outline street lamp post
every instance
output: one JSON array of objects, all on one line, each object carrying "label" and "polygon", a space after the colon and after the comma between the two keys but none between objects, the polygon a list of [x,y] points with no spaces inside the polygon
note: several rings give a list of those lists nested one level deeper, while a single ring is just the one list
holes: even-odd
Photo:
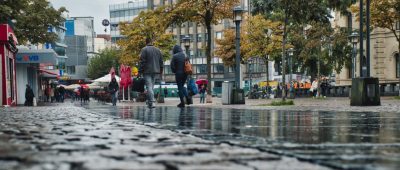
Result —
[{"label": "street lamp post", "polygon": [[236,89],[240,89],[241,80],[240,79],[240,24],[242,20],[242,14],[243,10],[240,6],[236,6],[233,11],[234,15],[234,21],[236,25],[236,55],[235,60],[236,68],[235,77],[236,85]]},{"label": "street lamp post", "polygon": [[355,72],[356,70],[356,58],[357,52],[356,47],[358,43],[359,37],[357,32],[353,32],[349,37],[350,40],[353,46],[353,48],[352,55],[353,53],[352,60],[352,78],[355,78],[356,76]]},{"label": "street lamp post", "polygon": [[289,48],[291,49],[288,49],[289,61],[289,72],[290,70],[289,76],[290,74],[289,79],[290,88],[289,91],[289,98],[293,99],[294,97],[294,92],[292,80],[292,74],[293,74],[292,70],[293,54],[295,50],[293,48]]},{"label": "street lamp post", "polygon": [[254,59],[250,58],[248,59],[249,69],[248,67],[249,76],[249,92],[250,90],[249,95],[251,99],[252,97],[252,91],[253,93],[252,84],[252,64],[253,60]]},{"label": "street lamp post", "polygon": [[190,59],[190,55],[189,51],[191,39],[190,36],[187,35],[182,39],[184,44],[186,54],[189,59]]}]

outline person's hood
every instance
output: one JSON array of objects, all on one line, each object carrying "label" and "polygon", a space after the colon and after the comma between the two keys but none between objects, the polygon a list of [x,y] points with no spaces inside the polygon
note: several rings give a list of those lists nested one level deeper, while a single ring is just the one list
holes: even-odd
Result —
[{"label": "person's hood", "polygon": [[176,54],[180,52],[183,52],[182,48],[180,47],[182,46],[176,45],[173,47],[173,54]]}]

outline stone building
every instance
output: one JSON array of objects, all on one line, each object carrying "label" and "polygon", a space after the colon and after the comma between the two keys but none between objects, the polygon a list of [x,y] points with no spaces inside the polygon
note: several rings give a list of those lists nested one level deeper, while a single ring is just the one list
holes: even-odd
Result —
[{"label": "stone building", "polygon": [[[400,58],[398,46],[398,42],[392,32],[386,29],[380,28],[374,28],[371,32],[371,37],[370,41],[371,45],[370,58],[370,72],[371,76],[379,78],[380,83],[395,83],[399,82],[400,74]],[[353,30],[359,30],[359,22],[356,21],[354,16],[343,16],[339,13],[335,14],[334,26],[347,27]],[[343,68],[341,72],[336,74],[336,85],[342,86],[343,85],[351,85],[352,71],[352,67],[348,68]],[[360,53],[357,49],[356,65],[355,72],[356,77],[360,76]],[[400,34],[400,22],[396,22],[398,23],[393,23],[396,29],[398,34]],[[366,41],[364,39],[364,50],[366,46]],[[362,54],[366,55],[365,50]],[[359,45],[355,48],[359,49]],[[365,71],[366,68],[361,68]]]}]

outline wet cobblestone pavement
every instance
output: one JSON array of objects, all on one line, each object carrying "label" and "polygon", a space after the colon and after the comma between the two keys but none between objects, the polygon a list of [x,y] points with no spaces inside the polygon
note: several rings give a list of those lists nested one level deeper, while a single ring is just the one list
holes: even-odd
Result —
[{"label": "wet cobblestone pavement", "polygon": [[[55,169],[59,170],[92,169],[183,169],[289,169],[329,169],[322,166],[293,158],[270,153],[259,149],[246,146],[242,146],[225,141],[216,142],[199,138],[192,135],[186,130],[176,130],[176,124],[160,123],[161,127],[154,121],[148,121],[144,126],[141,120],[131,119],[133,114],[141,114],[145,117],[154,116],[154,120],[158,116],[176,115],[182,113],[174,108],[169,111],[163,112],[159,109],[168,109],[173,107],[158,108],[154,110],[157,114],[148,113],[144,107],[127,108],[121,107],[117,109],[107,105],[100,105],[94,104],[86,107],[90,110],[69,104],[46,107],[32,107],[0,108],[0,169]],[[175,130],[160,129],[168,127]],[[133,109],[143,110],[136,113]]]},{"label": "wet cobblestone pavement", "polygon": [[262,110],[249,108],[245,109],[232,109],[224,107],[203,107],[199,106],[189,107],[182,110],[175,107],[164,106],[151,110],[138,106],[121,106],[116,109],[112,109],[108,106],[85,106],[90,110],[98,113],[109,114],[126,119],[138,120],[149,126],[157,128],[168,129],[185,134],[189,134],[219,143],[226,143],[238,146],[255,148],[259,150],[288,156],[333,168],[344,169],[400,169],[400,114],[396,112],[379,111],[371,112],[359,111],[355,112],[343,111],[291,111]]}]

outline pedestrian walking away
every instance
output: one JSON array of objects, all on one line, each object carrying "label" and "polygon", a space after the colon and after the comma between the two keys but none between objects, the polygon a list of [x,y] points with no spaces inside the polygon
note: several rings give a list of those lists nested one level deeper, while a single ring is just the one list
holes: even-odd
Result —
[{"label": "pedestrian walking away", "polygon": [[177,83],[178,89],[178,94],[180,99],[180,103],[176,106],[179,107],[185,107],[185,98],[187,103],[189,101],[189,97],[186,89],[184,86],[188,76],[185,72],[184,70],[186,57],[182,49],[179,45],[175,45],[173,48],[173,57],[171,61],[171,69],[174,74],[175,72],[175,79]]},{"label": "pedestrian walking away", "polygon": [[33,106],[33,101],[34,95],[33,91],[30,86],[30,85],[27,84],[26,86],[25,97],[25,104],[23,105],[28,106]]},{"label": "pedestrian walking away", "polygon": [[112,78],[112,80],[109,85],[108,88],[112,98],[112,105],[115,106],[116,106],[117,96],[119,88],[119,86],[115,78]]},{"label": "pedestrian walking away", "polygon": [[155,103],[154,94],[154,89],[155,79],[159,77],[161,80],[164,66],[164,62],[162,58],[162,54],[160,50],[157,48],[153,46],[153,44],[152,39],[148,38],[146,38],[146,47],[145,47],[141,50],[139,66],[139,75],[143,75],[143,76],[147,90],[147,106],[150,108],[154,108],[154,101]]}]

